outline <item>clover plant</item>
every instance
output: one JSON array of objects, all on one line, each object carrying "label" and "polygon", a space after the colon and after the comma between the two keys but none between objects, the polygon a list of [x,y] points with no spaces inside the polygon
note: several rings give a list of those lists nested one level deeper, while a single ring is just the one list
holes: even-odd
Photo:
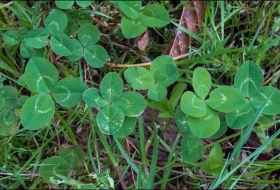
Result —
[{"label": "clover plant", "polygon": [[19,127],[19,125],[17,125],[18,118],[20,114],[22,106],[28,97],[24,95],[19,96],[17,89],[12,86],[8,86],[4,85],[5,86],[0,87],[0,135],[3,136],[9,136],[16,133]]},{"label": "clover plant", "polygon": [[[147,105],[150,107],[161,111],[159,118],[174,118],[179,131],[182,135],[181,144],[181,158],[184,162],[193,163],[201,159],[204,153],[202,138],[220,138],[227,130],[228,126],[233,129],[241,129],[247,126],[258,109],[262,106],[269,96],[273,94],[265,106],[261,116],[258,121],[260,125],[253,129],[262,141],[266,140],[263,136],[268,127],[274,123],[273,116],[280,113],[280,92],[277,88],[270,86],[263,86],[264,80],[260,67],[252,61],[247,61],[241,65],[236,73],[233,86],[223,86],[213,87],[210,73],[204,67],[195,67],[191,83],[193,91],[189,90],[188,85],[181,82],[176,83],[180,75],[180,71],[176,63],[171,56],[164,55],[156,57],[148,68],[136,66],[124,70],[124,77],[128,85],[133,91],[124,91],[125,87],[122,77],[117,72],[108,72],[101,81],[99,88],[89,87],[80,79],[71,77],[61,78],[58,69],[49,60],[49,53],[45,50],[48,46],[52,52],[72,62],[77,62],[83,58],[86,63],[95,68],[101,68],[108,60],[108,55],[104,47],[97,44],[101,37],[101,32],[92,22],[91,13],[103,14],[99,12],[84,10],[93,2],[76,0],[60,1],[56,0],[55,3],[58,9],[54,9],[48,14],[41,28],[38,23],[29,28],[24,27],[4,32],[2,38],[7,45],[19,49],[20,55],[29,60],[25,67],[24,72],[17,83],[30,91],[30,97],[23,95],[13,86],[4,85],[1,77],[0,94],[0,136],[7,136],[13,135],[22,123],[23,128],[29,130],[37,130],[50,125],[56,110],[61,107],[67,109],[78,105],[90,109],[95,108],[97,112],[95,119],[99,129],[103,134],[112,135],[117,138],[124,138],[134,131],[137,121],[137,117],[143,113]],[[157,3],[149,4],[142,8],[142,1],[113,1],[122,12],[121,29],[124,37],[129,39],[139,36],[149,27],[161,28],[170,23],[169,14],[163,6]],[[49,157],[41,163],[39,172],[44,180],[58,184],[62,183],[76,186],[80,188],[95,188],[95,184],[85,184],[67,177],[69,170],[78,171],[80,165],[84,158],[81,148],[68,149],[61,147],[57,156]],[[203,172],[218,176],[223,167],[223,154],[219,144],[215,143],[208,157],[199,166]],[[101,185],[111,186],[114,182],[107,174],[98,178]],[[137,90],[147,90],[147,101]],[[175,83],[168,99],[167,97],[167,88]],[[273,147],[279,145],[279,139],[275,139]],[[75,4],[79,6],[80,10],[71,9]]]},{"label": "clover plant", "polygon": [[148,90],[148,98],[152,100],[159,101],[163,99],[167,94],[167,89],[165,88],[169,86],[172,84],[178,79],[179,75],[179,70],[175,62],[172,57],[164,55],[158,57],[152,61],[150,68],[150,70],[148,70],[142,67],[134,67],[127,69],[124,73],[125,78],[128,83],[132,88],[140,90]]},{"label": "clover plant", "polygon": [[99,128],[102,133],[110,135],[117,133],[117,136],[126,136],[133,131],[136,123],[136,116],[140,115],[145,110],[146,104],[145,100],[140,93],[131,91],[123,92],[124,86],[123,82],[121,78],[118,74],[113,72],[108,72],[104,77],[101,82],[100,86],[100,90],[94,88],[90,88],[86,90],[83,94],[83,99],[85,103],[92,107],[97,108],[101,108],[96,117],[96,121]]},{"label": "clover plant", "polygon": [[[50,13],[45,20],[44,23],[45,28],[37,28],[30,30],[25,29],[21,34],[19,32],[11,30],[4,33],[3,38],[4,42],[9,45],[15,45],[20,44],[20,54],[25,58],[38,57],[44,57],[44,52],[43,48],[48,44],[48,40],[52,51],[58,55],[65,56],[68,60],[73,61],[79,60],[83,57],[92,67],[99,68],[103,66],[108,59],[108,55],[105,49],[101,46],[96,44],[99,40],[101,35],[99,30],[96,26],[92,25],[92,22],[90,15],[88,15],[90,18],[83,16],[85,13],[77,11],[69,11],[68,14],[64,13],[63,11],[58,9],[53,9]],[[66,31],[69,33],[74,32],[78,32],[78,39],[72,38],[68,35],[63,32],[67,26],[72,24],[76,21],[73,21],[74,18],[79,20],[80,27],[78,26],[77,31]]]},{"label": "clover plant", "polygon": [[32,130],[36,130],[43,127],[47,126],[53,118],[55,110],[55,105],[54,100],[60,105],[66,108],[69,108],[74,106],[82,100],[82,93],[86,90],[87,86],[83,82],[76,78],[65,78],[58,81],[58,72],[52,63],[43,58],[37,57],[33,58],[27,63],[24,74],[22,77],[24,82],[29,90],[37,94],[33,96],[29,97],[23,105],[22,109],[21,118],[22,125],[27,129]]},{"label": "clover plant", "polygon": [[134,38],[142,34],[142,33],[146,31],[147,27],[161,27],[165,26],[170,23],[170,18],[168,13],[166,9],[161,5],[156,3],[147,5],[145,7],[142,11],[141,9],[142,5],[142,1],[117,1],[117,5],[124,15],[122,17],[121,24],[122,32],[125,38]]},{"label": "clover plant", "polygon": [[45,180],[49,182],[53,179],[61,179],[55,175],[57,174],[67,176],[69,171],[72,170],[76,173],[78,171],[84,159],[84,153],[83,151],[80,147],[76,146],[74,148],[70,148],[60,147],[59,151],[58,152],[58,156],[53,156],[44,160],[40,165],[39,172],[41,177]]}]

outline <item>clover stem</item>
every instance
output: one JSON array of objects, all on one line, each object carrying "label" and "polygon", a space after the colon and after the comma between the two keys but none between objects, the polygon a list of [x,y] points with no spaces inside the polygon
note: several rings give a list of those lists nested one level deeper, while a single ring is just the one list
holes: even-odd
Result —
[{"label": "clover stem", "polygon": [[[122,68],[137,67],[145,67],[150,66],[152,62],[141,63],[137,64],[119,64],[107,62],[106,64],[112,67]],[[172,58],[175,60],[178,60],[188,56],[190,54],[188,53],[180,55]]]}]

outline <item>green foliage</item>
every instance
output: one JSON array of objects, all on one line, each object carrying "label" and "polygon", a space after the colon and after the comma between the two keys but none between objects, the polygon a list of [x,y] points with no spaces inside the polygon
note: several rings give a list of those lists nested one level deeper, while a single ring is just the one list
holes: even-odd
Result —
[{"label": "green foliage", "polygon": [[206,102],[210,107],[218,111],[226,113],[232,112],[236,110],[241,109],[244,105],[246,101],[245,96],[239,91],[233,87],[229,86],[223,86],[217,88],[210,93],[210,97]]},{"label": "green foliage", "polygon": [[54,102],[51,97],[50,95],[42,93],[35,95],[27,99],[22,108],[21,119],[22,124],[26,129],[31,130],[36,130],[41,128],[47,126],[52,119],[54,114],[55,109]]},{"label": "green foliage", "polygon": [[[41,4],[46,11],[50,2],[36,2],[32,8],[24,3],[13,1],[8,13],[5,13],[6,5],[0,5],[4,18],[0,22],[2,32],[1,37],[4,43],[0,55],[0,127],[1,145],[8,144],[12,138],[17,139],[16,145],[28,143],[28,148],[23,153],[29,164],[36,156],[36,160],[45,159],[40,165],[39,173],[42,178],[49,183],[68,185],[74,188],[96,189],[114,187],[114,181],[107,172],[100,172],[100,159],[98,147],[99,141],[103,144],[110,159],[118,174],[125,176],[128,168],[119,158],[125,158],[137,176],[137,187],[141,187],[148,180],[148,187],[152,187],[156,171],[159,142],[169,151],[168,162],[163,168],[165,172],[163,182],[168,181],[169,174],[177,158],[177,144],[181,138],[179,157],[188,164],[182,166],[193,166],[210,175],[222,176],[228,173],[223,158],[222,147],[216,142],[203,146],[202,138],[216,139],[222,137],[229,127],[233,129],[242,129],[248,125],[246,131],[254,131],[262,144],[268,146],[261,151],[269,152],[280,144],[280,139],[271,140],[267,135],[268,128],[280,119],[275,115],[280,114],[280,92],[276,87],[276,76],[269,86],[263,86],[265,80],[259,64],[267,54],[263,53],[276,45],[280,37],[267,43],[275,34],[270,36],[254,37],[249,48],[227,49],[223,47],[228,41],[229,36],[225,38],[223,31],[219,34],[215,31],[223,30],[230,17],[236,14],[223,12],[221,22],[213,32],[203,31],[211,37],[211,45],[198,35],[192,33],[182,26],[177,26],[199,42],[204,42],[200,48],[194,48],[197,53],[202,55],[175,62],[172,57],[166,55],[155,57],[149,67],[145,68],[136,64],[123,71],[107,72],[113,68],[103,67],[108,60],[114,63],[120,52],[114,49],[115,43],[110,40],[115,33],[117,40],[120,31],[114,30],[110,34],[104,33],[113,26],[108,14],[121,13],[120,27],[124,38],[134,38],[145,32],[149,26],[157,30],[171,23],[170,16],[165,7],[173,6],[171,2],[164,2],[142,5],[142,1],[125,1],[105,2],[99,5],[94,1],[66,0],[56,0],[53,8],[48,14],[42,13]],[[147,106],[160,112],[158,117],[175,119],[178,134],[171,148],[158,137],[157,130],[151,130],[151,136],[145,144],[147,134],[143,127],[141,115]],[[63,134],[67,142],[77,144],[81,142],[76,136],[86,124],[90,127],[86,134],[88,154],[86,156],[80,147],[68,148],[61,147],[58,152],[58,156],[46,157],[51,151],[47,148],[53,138],[60,140]],[[14,160],[17,164],[24,157],[11,151],[4,145],[1,171],[16,175],[25,189],[24,179],[18,174],[26,170],[26,165],[21,168],[17,165],[7,163]],[[125,140],[119,142],[117,138],[125,138],[135,131],[135,138],[139,138],[135,144],[140,144],[139,154],[143,165],[136,165],[126,153],[122,146]],[[250,60],[241,64],[234,77],[232,73],[239,62],[235,57],[229,58],[227,52],[241,53],[245,50],[247,60],[250,54],[257,54],[256,63]],[[86,171],[95,183],[84,184],[85,178],[71,179],[68,173],[73,170],[79,178],[82,166],[86,166]],[[148,51],[131,57],[129,50],[117,59],[123,61],[137,60],[141,57],[149,57]],[[98,88],[89,87],[85,84],[98,85],[88,79],[88,73],[95,75],[96,71],[99,76],[105,75]],[[145,154],[152,138],[154,141],[151,165]],[[35,142],[41,144],[35,152],[29,152],[31,141],[26,142],[33,134]],[[233,86],[220,86],[218,81],[231,78]],[[209,155],[199,163],[193,164],[203,158],[204,148],[213,147]],[[168,40],[165,33],[174,31],[169,26],[164,28],[163,39]],[[113,155],[116,144],[123,157]],[[208,13],[214,11],[212,3],[208,3]],[[262,47],[261,51],[254,45],[256,39]],[[100,32],[99,28],[109,23],[109,27]],[[105,47],[110,49],[114,56],[108,56]],[[173,129],[173,119],[165,128]],[[96,11],[102,6],[107,14]],[[257,125],[253,128],[254,122],[261,113]],[[215,44],[215,36],[219,36],[219,45]],[[87,9],[92,3],[97,10]],[[2,75],[9,79],[4,85]],[[77,130],[72,128],[71,124],[78,125]],[[153,117],[156,127],[161,127]],[[111,146],[106,140],[114,140]],[[197,63],[208,67],[197,67]],[[120,75],[124,73],[125,83]],[[241,140],[248,138],[248,132]],[[106,135],[113,135],[113,138],[106,138]],[[97,174],[89,173],[93,169]],[[138,121],[138,129],[134,129]],[[22,128],[20,135],[16,133]],[[97,44],[101,38],[102,44]],[[45,127],[49,127],[45,130],[39,130]],[[6,188],[4,181],[1,185]],[[184,3],[180,3],[175,10]],[[109,46],[102,46],[105,42]],[[56,60],[53,64],[49,60]],[[279,55],[273,59],[278,60]],[[34,12],[34,7],[39,9]],[[25,141],[21,144],[22,137]],[[34,165],[33,172],[37,169]],[[230,77],[226,76],[230,71]],[[141,94],[136,90],[142,90]]]},{"label": "green foliage", "polygon": [[69,108],[74,106],[79,103],[82,99],[82,95],[83,93],[87,88],[87,87],[80,79],[76,78],[65,78],[57,82],[52,91],[52,95],[55,101],[60,105],[66,108]]},{"label": "green foliage", "polygon": [[84,153],[83,151],[80,147],[76,146],[73,148],[68,148],[60,147],[59,152],[58,151],[59,156],[54,156],[50,157],[43,161],[40,165],[39,172],[41,177],[46,181],[50,182],[54,180],[59,180],[60,178],[56,176],[58,175],[67,176],[70,169],[73,169],[74,171],[78,170],[81,163],[83,162],[84,158]]},{"label": "green foliage", "polygon": [[3,136],[9,136],[17,132],[18,127],[17,122],[18,118],[18,114],[17,111],[21,109],[23,104],[26,100],[26,96],[22,96],[18,97],[18,91],[12,86],[3,86],[1,87],[0,88],[0,135]]},{"label": "green foliage", "polygon": [[164,56],[160,56],[153,60],[150,67],[150,71],[146,69],[142,68],[133,67],[128,69],[124,72],[124,74],[126,81],[133,87],[131,88],[142,90],[148,90],[148,98],[152,100],[159,101],[163,99],[167,94],[167,92],[166,87],[167,87],[174,83],[179,77],[179,70],[175,62],[172,57],[163,55]]},{"label": "green foliage", "polygon": [[118,6],[123,13],[124,14],[122,17],[121,24],[122,32],[125,38],[134,38],[140,35],[144,32],[146,31],[147,27],[163,27],[170,23],[170,17],[167,11],[162,5],[158,4],[154,4],[146,5],[144,9],[142,10],[141,11],[142,2],[140,1],[118,1],[117,0]]},{"label": "green foliage", "polygon": [[50,181],[51,177],[52,177],[56,179],[60,179],[56,177],[55,174],[59,174],[65,176],[67,176],[69,169],[70,171],[70,166],[68,162],[63,158],[60,156],[54,156],[49,158],[48,158],[42,162],[39,170],[40,176],[46,181]]},{"label": "green foliage", "polygon": [[47,30],[52,34],[57,34],[61,32],[66,28],[67,24],[67,18],[66,14],[62,11],[57,9],[55,9],[51,11],[45,21],[44,24]]},{"label": "green foliage", "polygon": [[220,125],[220,120],[218,115],[217,112],[216,112],[208,106],[206,106],[206,112],[205,116],[201,117],[196,117],[188,116],[188,120],[190,128],[194,135],[195,135],[201,138],[206,138],[210,137],[216,133],[219,129]]},{"label": "green foliage", "polygon": [[252,61],[247,61],[241,65],[238,71],[235,76],[234,81],[234,83],[235,87],[247,97],[250,97],[256,94],[263,85],[264,81],[261,70],[258,65],[257,65]]},{"label": "green foliage", "polygon": [[[49,43],[51,49],[55,54],[66,57],[71,61],[79,61],[82,57],[93,67],[99,68],[105,65],[108,58],[108,55],[105,49],[101,46],[96,44],[100,39],[101,34],[98,28],[92,24],[92,19],[90,15],[77,10],[70,10],[66,13],[58,9],[53,9],[49,14],[45,20],[44,23],[45,28],[34,28],[33,30],[21,29],[25,32],[18,33],[17,31],[9,30],[3,34],[3,39],[6,44],[13,46],[20,43],[20,53],[23,58],[44,57],[45,52],[43,48]],[[57,6],[68,9],[68,6],[72,5],[74,1],[56,1]],[[83,6],[90,5],[93,1],[79,1],[79,5]],[[78,39],[73,39],[73,37],[78,37]]]},{"label": "green foliage", "polygon": [[224,163],[223,160],[224,155],[221,147],[219,143],[215,143],[210,153],[207,158],[207,159],[202,162],[201,169],[202,171],[207,173],[211,175],[218,176],[221,172],[223,168]]},{"label": "green foliage", "polygon": [[[128,133],[125,131],[131,131],[131,127],[134,129],[136,123],[131,120],[125,121],[125,117],[135,117],[141,114],[144,110],[146,106],[146,102],[142,95],[136,92],[123,92],[124,86],[123,82],[121,78],[118,74],[113,72],[108,72],[104,77],[101,82],[100,87],[100,91],[94,88],[90,88],[86,90],[83,94],[83,101],[90,106],[97,108],[102,108],[98,113],[96,118],[97,124],[101,132],[105,134],[112,135],[122,129],[122,132],[117,135],[123,137],[123,135]],[[135,125],[128,125],[127,122]]]},{"label": "green foliage", "polygon": [[191,133],[188,133],[182,138],[181,143],[181,152],[182,160],[185,162],[189,163],[193,163],[198,160],[201,159],[204,153],[204,150],[203,145],[199,137],[196,136]]},{"label": "green foliage", "polygon": [[56,68],[54,67],[52,63],[47,60],[46,59],[37,57],[38,58],[33,58],[28,62],[26,67],[25,70],[24,77],[25,83],[30,90],[34,92],[41,93],[50,93],[58,80],[58,72]]}]

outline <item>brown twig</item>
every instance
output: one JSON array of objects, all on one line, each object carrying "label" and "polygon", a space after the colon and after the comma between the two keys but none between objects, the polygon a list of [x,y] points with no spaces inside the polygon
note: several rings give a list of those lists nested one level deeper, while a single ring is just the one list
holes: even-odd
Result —
[{"label": "brown twig", "polygon": [[[145,67],[150,66],[152,62],[141,63],[137,64],[119,64],[107,62],[106,64],[112,67],[122,68],[137,67]],[[178,60],[186,57],[190,54],[188,53],[180,55],[172,58],[175,60]]]}]

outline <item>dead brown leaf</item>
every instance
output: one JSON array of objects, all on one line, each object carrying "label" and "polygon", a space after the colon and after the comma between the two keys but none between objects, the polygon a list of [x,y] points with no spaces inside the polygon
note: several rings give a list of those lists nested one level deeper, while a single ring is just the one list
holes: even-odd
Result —
[{"label": "dead brown leaf", "polygon": [[[205,13],[206,3],[205,1],[189,1],[188,4],[190,7],[194,7],[195,9],[196,10],[191,10],[185,7],[183,7],[183,8],[179,24],[180,25],[184,27],[194,33],[198,33],[203,21]],[[173,57],[177,57],[178,56],[186,53],[191,42],[191,37],[186,33],[179,29],[176,29],[176,35],[173,41],[169,44],[164,52],[165,54],[169,54]]]},{"label": "dead brown leaf", "polygon": [[149,40],[149,36],[147,30],[145,31],[147,32],[145,32],[136,38],[135,38],[134,42],[134,46],[136,46],[140,49],[139,50],[145,51],[146,47],[148,46]]}]

